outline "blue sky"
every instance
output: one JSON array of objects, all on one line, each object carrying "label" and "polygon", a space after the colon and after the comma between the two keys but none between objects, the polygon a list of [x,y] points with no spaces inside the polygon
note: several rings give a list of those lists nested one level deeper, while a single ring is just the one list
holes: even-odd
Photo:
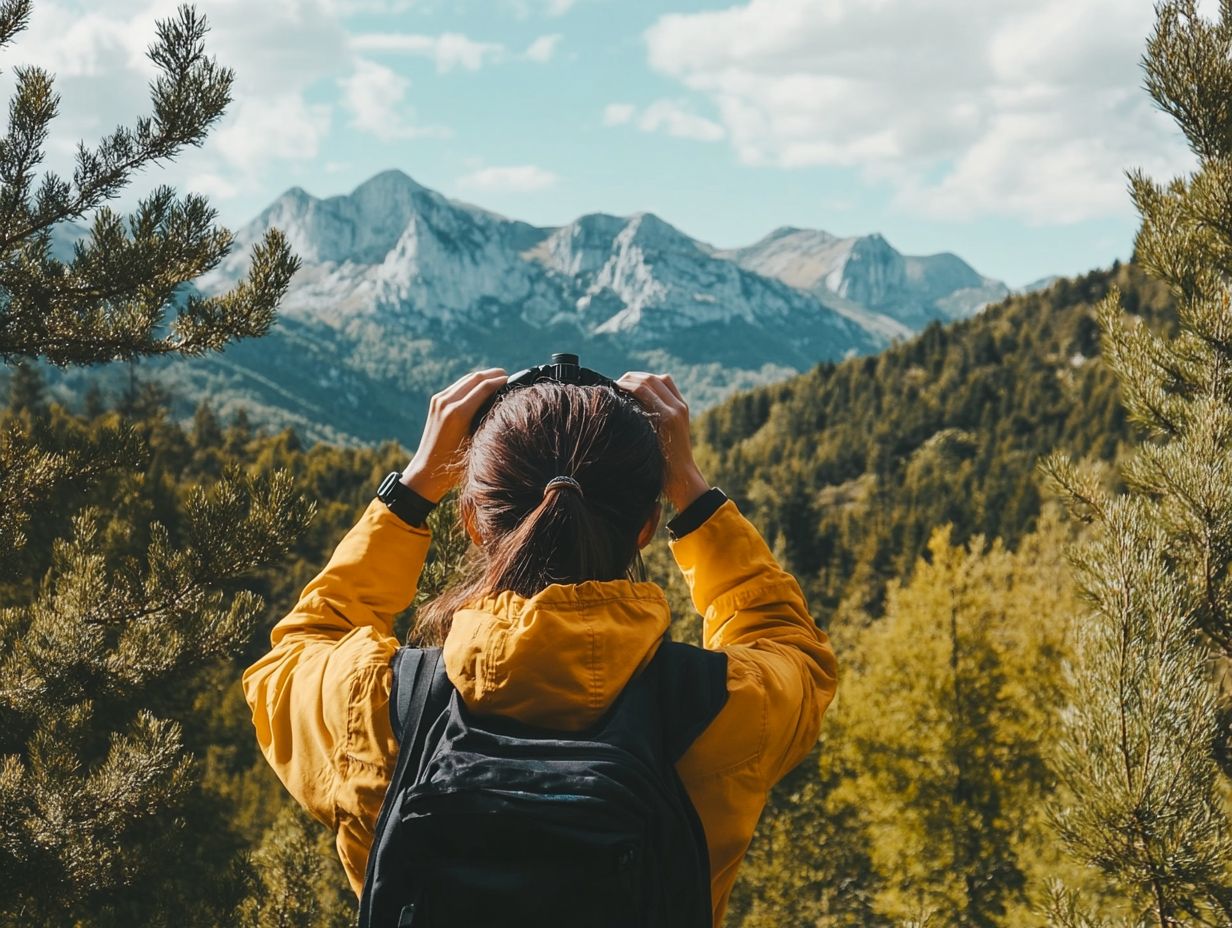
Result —
[{"label": "blue sky", "polygon": [[[1138,57],[1152,20],[1150,0],[546,0],[198,0],[214,27],[210,48],[237,72],[236,101],[206,146],[142,182],[165,181],[210,194],[225,221],[239,226],[292,184],[322,196],[348,191],[379,170],[396,167],[443,193],[537,224],[562,224],[586,212],[655,212],[689,234],[722,247],[750,243],[781,224],[821,228],[840,234],[880,232],[905,253],[957,252],[982,272],[1017,286],[1049,273],[1075,274],[1128,256],[1136,223],[1122,171],[1138,164],[1157,176],[1184,170],[1191,164],[1177,134],[1139,88]],[[38,63],[56,72],[64,104],[48,162],[62,167],[77,137],[90,138],[141,113],[149,68],[143,57],[156,19],[174,11],[175,0],[36,0],[35,20],[5,61]]]}]

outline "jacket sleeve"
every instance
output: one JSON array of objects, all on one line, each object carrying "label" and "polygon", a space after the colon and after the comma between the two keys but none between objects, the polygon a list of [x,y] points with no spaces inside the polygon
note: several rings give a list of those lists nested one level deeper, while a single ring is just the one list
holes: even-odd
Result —
[{"label": "jacket sleeve", "polygon": [[428,530],[404,522],[376,499],[339,544],[326,567],[305,587],[295,608],[271,630],[271,650],[243,673],[243,687],[262,752],[288,790],[313,816],[338,832],[338,846],[343,858],[366,849],[396,755],[396,743],[387,713],[391,678],[389,662],[399,643],[393,634],[393,618],[412,601],[431,540]]},{"label": "jacket sleeve", "polygon": [[758,531],[729,500],[724,500],[704,522],[671,542],[672,551],[690,589],[694,605],[704,619],[703,646],[728,653],[728,704],[702,738],[715,747],[698,752],[713,759],[718,751],[721,768],[750,770],[766,791],[805,757],[819,735],[822,714],[834,696],[837,680],[836,660],[827,635],[813,622],[797,581],[779,565]]}]

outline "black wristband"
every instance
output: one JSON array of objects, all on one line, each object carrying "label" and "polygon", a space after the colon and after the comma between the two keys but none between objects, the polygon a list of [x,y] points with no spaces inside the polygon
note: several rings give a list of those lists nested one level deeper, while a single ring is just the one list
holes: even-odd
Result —
[{"label": "black wristband", "polygon": [[428,516],[437,504],[425,498],[415,491],[401,482],[401,472],[393,471],[384,478],[377,491],[377,498],[384,502],[393,513],[409,525],[420,528],[425,527]]},{"label": "black wristband", "polygon": [[700,527],[729,499],[723,491],[715,486],[700,496],[668,523],[669,538],[677,540]]}]

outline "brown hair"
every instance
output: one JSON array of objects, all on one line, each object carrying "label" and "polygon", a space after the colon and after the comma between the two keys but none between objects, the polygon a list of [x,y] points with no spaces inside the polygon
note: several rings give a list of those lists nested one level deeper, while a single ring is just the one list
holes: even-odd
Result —
[{"label": "brown hair", "polygon": [[[611,387],[543,383],[515,390],[500,398],[475,432],[464,460],[458,510],[469,517],[483,544],[473,554],[470,575],[418,610],[413,638],[422,643],[442,643],[456,611],[484,594],[509,590],[528,598],[550,585],[631,578],[639,563],[637,539],[661,495],[665,463],[652,420],[634,399]],[[573,478],[581,487],[561,486],[545,492],[546,484],[559,475]]]}]

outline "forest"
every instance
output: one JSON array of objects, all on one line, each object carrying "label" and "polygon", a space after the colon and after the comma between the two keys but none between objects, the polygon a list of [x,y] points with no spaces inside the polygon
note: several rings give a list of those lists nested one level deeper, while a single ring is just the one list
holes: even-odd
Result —
[{"label": "forest", "polygon": [[[871,356],[826,364],[783,383],[740,394],[695,419],[698,464],[757,525],[805,589],[815,619],[832,634],[841,667],[839,693],[814,752],[773,791],[725,918],[732,928],[883,926],[1114,928],[1232,925],[1232,337],[1232,116],[1221,94],[1232,85],[1232,4],[1208,21],[1189,0],[1163,2],[1143,60],[1147,92],[1178,123],[1199,163],[1193,175],[1163,183],[1134,172],[1129,185],[1142,219],[1132,260],[1007,301]],[[141,358],[200,355],[267,332],[298,261],[276,232],[254,247],[249,277],[220,297],[184,296],[183,285],[218,263],[231,244],[205,199],[158,187],[126,218],[106,204],[140,167],[200,142],[229,102],[231,74],[206,53],[205,23],[188,7],[159,26],[150,117],[83,152],[72,180],[35,173],[56,103],[45,72],[22,70],[0,150],[0,543],[0,925],[345,926],[356,912],[326,829],[295,807],[259,752],[238,678],[389,471],[406,463],[414,436],[374,448],[312,443],[200,405],[189,422],[174,417],[175,397],[142,376]],[[396,627],[409,636],[417,606],[448,585],[468,544],[448,501],[432,515],[433,551],[417,598]],[[648,574],[668,591],[675,639],[697,642],[699,623],[661,535],[646,555]],[[47,364],[88,370],[101,361],[129,362],[130,382],[56,401],[46,385]],[[51,256],[50,228],[88,216],[92,231],[66,263]],[[28,20],[30,0],[0,1],[0,46],[11,42]]]},{"label": "forest", "polygon": [[[1069,396],[1067,423],[1052,445],[1067,443],[1087,455],[1114,457],[1121,442],[1101,440],[1112,429],[1129,438],[1114,378],[1096,362],[1086,376],[1095,383],[1074,385],[1041,403],[1046,388],[1083,347],[1097,361],[1097,337],[1089,326],[1098,303],[1116,278],[1127,302],[1140,298],[1141,274],[1132,266],[1061,284],[1043,296],[1016,298],[955,329],[937,329],[869,364],[862,359],[826,367],[765,393],[743,395],[698,419],[699,458],[804,580],[817,618],[834,634],[844,666],[842,703],[831,714],[817,752],[779,787],[734,896],[728,922],[734,925],[885,924],[916,911],[907,889],[889,883],[905,861],[948,841],[938,821],[903,822],[905,807],[926,811],[908,791],[921,789],[918,772],[869,767],[872,759],[942,748],[958,719],[937,718],[927,731],[916,730],[932,692],[946,682],[954,645],[946,626],[949,608],[961,601],[964,658],[982,678],[968,711],[988,715],[983,733],[973,731],[966,774],[975,782],[998,780],[996,793],[981,800],[1019,809],[980,838],[974,868],[985,866],[984,852],[1005,855],[1005,883],[989,893],[1007,914],[993,924],[1021,924],[1027,863],[1039,867],[1053,841],[1042,818],[1048,792],[1041,739],[1062,701],[1056,667],[1064,657],[1067,625],[1077,604],[1065,582],[1064,547],[1073,534],[1070,525],[1040,486],[1033,463],[1051,444],[1030,447],[1036,428]],[[185,547],[194,532],[191,509],[198,488],[240,473],[255,480],[277,474],[305,504],[287,548],[265,567],[227,580],[223,591],[245,590],[265,603],[242,642],[225,659],[175,675],[146,696],[181,724],[184,750],[193,757],[193,785],[179,798],[179,828],[192,830],[200,843],[187,860],[175,846],[157,849],[168,897],[193,900],[201,924],[226,924],[236,911],[252,911],[255,924],[348,924],[350,900],[327,833],[299,813],[261,757],[238,682],[240,672],[268,647],[268,633],[368,502],[380,477],[402,463],[409,450],[399,447],[304,446],[292,430],[266,434],[241,415],[221,423],[207,404],[200,406],[189,424],[168,415],[171,397],[135,374],[129,391],[115,396],[91,390],[78,412],[52,402],[35,366],[14,367],[8,380],[3,429],[49,448],[97,449],[122,440],[136,449],[136,465],[102,474],[89,487],[70,481],[43,506],[2,591],[4,606],[17,607],[32,596],[32,580],[57,570],[57,540],[73,530],[75,517],[93,511],[101,519],[92,553],[108,563],[136,562],[150,543],[152,525],[166,532],[171,550]],[[879,457],[877,438],[858,426],[915,366],[944,368],[954,374],[928,407],[909,412],[927,419],[919,446]],[[1035,418],[1005,434],[965,420],[991,369],[1011,382],[1035,385],[1037,396],[1009,413]],[[677,639],[696,640],[699,623],[661,537],[646,558],[652,577],[669,591]],[[982,473],[954,481],[943,459],[930,469],[912,465],[940,443],[932,435],[961,429],[969,444],[959,461],[987,461]],[[849,486],[878,479],[870,468],[893,461],[875,522],[867,517],[872,503]],[[305,880],[318,888],[314,899],[272,897],[276,906],[307,906],[300,914],[258,910],[271,896]],[[918,889],[939,890],[954,862],[941,859],[913,878]],[[1024,347],[1041,316],[1055,321],[1046,354]],[[933,782],[932,816],[956,812],[945,798],[952,785],[944,775]],[[986,522],[976,499],[1013,499],[1016,504]],[[800,496],[789,506],[766,491],[769,484],[790,480]],[[433,515],[442,548],[461,545],[446,523],[449,511]],[[982,356],[975,349],[997,331],[1005,353]],[[144,922],[157,923],[170,915],[151,897]],[[421,592],[426,598],[447,579],[430,573]],[[900,435],[904,425],[885,410],[886,430]],[[836,472],[833,457],[843,449],[853,463]],[[100,900],[90,898],[91,924],[101,924]],[[902,729],[889,730],[886,715],[901,715]],[[441,550],[438,564],[456,559],[456,550]],[[852,565],[820,573],[815,563]],[[114,914],[115,922],[129,922],[132,908]],[[862,435],[867,448],[842,447]],[[875,857],[875,837],[891,859]],[[921,539],[915,529],[932,524],[933,531]]]}]

